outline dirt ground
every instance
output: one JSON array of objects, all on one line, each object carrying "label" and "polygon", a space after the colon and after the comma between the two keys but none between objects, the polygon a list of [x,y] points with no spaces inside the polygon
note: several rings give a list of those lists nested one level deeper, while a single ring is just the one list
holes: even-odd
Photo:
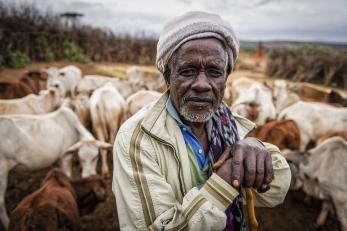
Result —
[{"label": "dirt ground", "polygon": [[[259,224],[259,231],[270,231],[274,230],[289,231],[306,231],[313,230],[336,231],[340,230],[336,215],[330,215],[326,224],[318,229],[314,228],[313,224],[320,211],[321,202],[313,199],[310,203],[304,203],[304,194],[299,191],[290,191],[287,196],[283,204],[273,208],[257,208],[256,212]],[[9,214],[23,198],[38,188],[42,180],[50,168],[32,172],[20,170],[11,170],[9,177],[9,181],[6,194],[6,204]],[[118,221],[114,196],[111,190],[111,179],[108,179],[108,198],[106,202],[100,204],[93,213],[82,217],[81,221],[82,231],[111,231],[119,230],[118,225]],[[116,69],[113,64],[90,64],[86,65],[76,65],[81,68],[84,75],[89,74],[112,75],[112,73],[125,73],[126,68],[130,65],[124,64],[117,64]],[[26,70],[37,69],[44,67],[55,66],[60,67],[66,65],[65,63],[60,63],[42,64],[38,63],[19,70],[9,70],[11,69],[0,70],[0,81],[10,81],[22,75]],[[266,78],[263,74],[255,72],[243,71],[238,71],[233,73],[231,79],[241,76],[249,76],[261,79]],[[0,231],[4,230],[0,224]],[[108,164],[113,165],[110,159]]]},{"label": "dirt ground", "polygon": [[[310,203],[304,203],[305,194],[300,191],[290,191],[287,196],[283,204],[273,208],[256,208],[256,214],[259,224],[259,231],[275,231],[279,230],[284,231],[312,231],[317,230],[324,231],[339,231],[339,224],[336,215],[330,215],[325,225],[317,229],[314,228],[314,222],[319,213],[321,202],[313,199]],[[14,209],[19,202],[26,196],[38,188],[42,180],[50,169],[50,167],[42,170],[32,172],[20,170],[11,170],[9,177],[9,183],[6,194],[6,205],[9,212]],[[119,230],[115,199],[111,189],[111,179],[107,179],[108,191],[108,197],[106,201],[98,205],[94,212],[81,218],[81,231],[115,231]],[[4,231],[3,227],[0,227],[0,231]],[[109,161],[110,166],[112,161]]]}]

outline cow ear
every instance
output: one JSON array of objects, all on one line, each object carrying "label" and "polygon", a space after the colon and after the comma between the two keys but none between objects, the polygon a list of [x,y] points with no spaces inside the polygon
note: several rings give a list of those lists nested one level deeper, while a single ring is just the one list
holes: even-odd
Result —
[{"label": "cow ear", "polygon": [[96,143],[97,147],[103,149],[112,149],[113,145],[109,143],[97,140]]},{"label": "cow ear", "polygon": [[66,150],[65,155],[70,154],[72,154],[80,148],[81,144],[80,140],[79,142],[76,143],[71,146]]}]

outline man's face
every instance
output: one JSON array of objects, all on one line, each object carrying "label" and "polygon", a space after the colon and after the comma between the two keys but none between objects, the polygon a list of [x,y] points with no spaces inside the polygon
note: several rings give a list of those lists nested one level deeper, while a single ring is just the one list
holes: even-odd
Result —
[{"label": "man's face", "polygon": [[195,122],[200,123],[208,121],[217,109],[222,101],[227,77],[227,54],[221,42],[214,38],[199,39],[191,40],[183,44],[174,54],[171,67],[171,73],[169,81],[170,93],[171,98],[176,109],[184,120],[191,122]]}]

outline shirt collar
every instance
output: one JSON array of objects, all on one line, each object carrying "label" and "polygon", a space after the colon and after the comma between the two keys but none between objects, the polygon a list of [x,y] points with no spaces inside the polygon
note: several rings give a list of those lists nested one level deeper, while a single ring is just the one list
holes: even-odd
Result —
[{"label": "shirt collar", "polygon": [[169,97],[166,104],[166,108],[169,114],[177,121],[179,125],[184,125],[186,126],[181,120],[174,106],[170,96]]}]

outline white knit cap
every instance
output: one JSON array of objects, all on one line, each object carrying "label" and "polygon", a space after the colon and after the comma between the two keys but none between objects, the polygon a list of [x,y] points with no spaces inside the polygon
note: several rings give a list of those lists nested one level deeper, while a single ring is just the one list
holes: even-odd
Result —
[{"label": "white knit cap", "polygon": [[190,40],[201,38],[213,37],[222,41],[227,49],[229,64],[232,70],[239,53],[239,42],[235,34],[233,29],[229,23],[221,18],[220,15],[203,12],[194,11],[186,13],[183,15],[175,18],[167,24],[161,32],[157,46],[156,66],[161,73],[164,73],[165,68],[173,53],[184,43]]}]

